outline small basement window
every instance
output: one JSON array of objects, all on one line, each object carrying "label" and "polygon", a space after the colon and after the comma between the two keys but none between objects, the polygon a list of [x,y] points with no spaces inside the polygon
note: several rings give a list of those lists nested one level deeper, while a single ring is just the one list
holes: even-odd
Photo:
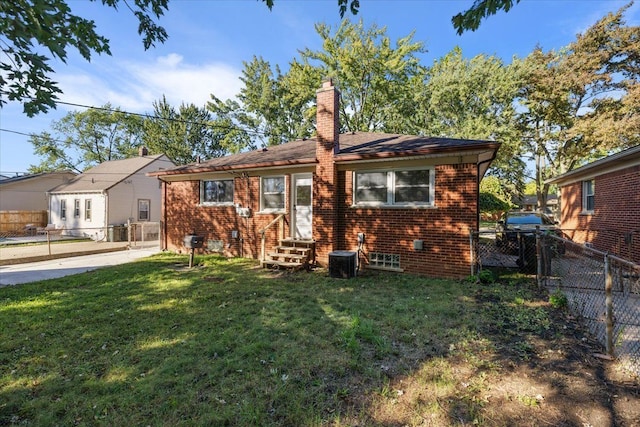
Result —
[{"label": "small basement window", "polygon": [[390,254],[375,252],[369,252],[369,267],[374,268],[400,270],[400,254]]}]

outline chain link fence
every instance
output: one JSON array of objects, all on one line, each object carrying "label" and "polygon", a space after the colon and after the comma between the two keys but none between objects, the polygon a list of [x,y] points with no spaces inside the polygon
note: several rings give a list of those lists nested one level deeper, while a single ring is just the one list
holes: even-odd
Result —
[{"label": "chain link fence", "polygon": [[538,285],[547,289],[551,295],[566,299],[567,305],[572,314],[581,319],[590,332],[598,339],[610,356],[614,356],[629,370],[640,375],[640,265],[624,259],[560,237],[555,233],[546,233],[541,231],[516,233],[506,244],[494,231],[471,232],[470,240],[473,263],[472,274],[476,274],[483,269],[498,269],[517,270],[536,278]]},{"label": "chain link fence", "polygon": [[44,227],[36,226],[18,230],[0,232],[0,265],[29,261],[87,254],[120,249],[146,249],[160,247],[160,222],[140,222],[100,227],[69,228],[63,227],[59,228],[52,225]]}]

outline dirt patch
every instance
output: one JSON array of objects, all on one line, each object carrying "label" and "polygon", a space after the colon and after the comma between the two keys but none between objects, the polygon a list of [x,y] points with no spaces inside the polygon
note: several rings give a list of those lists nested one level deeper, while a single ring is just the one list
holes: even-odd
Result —
[{"label": "dirt patch", "polygon": [[[368,407],[369,419],[365,425],[361,414],[352,418],[354,425],[421,426],[477,425],[498,426],[578,426],[583,427],[640,426],[640,381],[617,362],[601,358],[602,346],[592,339],[578,321],[564,311],[553,309],[542,300],[531,307],[532,317],[542,310],[552,318],[547,327],[541,330],[527,330],[525,318],[520,325],[506,313],[494,313],[495,324],[480,325],[480,329],[493,336],[490,341],[503,343],[484,353],[485,359],[472,361],[465,357],[464,349],[440,349],[441,358],[426,351],[415,358],[423,361],[406,375],[393,375],[384,389],[362,397],[360,407]],[[476,297],[481,310],[492,310],[500,299],[499,295],[484,294],[481,289]],[[470,343],[477,355],[479,343]],[[391,371],[402,371],[393,367]]]}]

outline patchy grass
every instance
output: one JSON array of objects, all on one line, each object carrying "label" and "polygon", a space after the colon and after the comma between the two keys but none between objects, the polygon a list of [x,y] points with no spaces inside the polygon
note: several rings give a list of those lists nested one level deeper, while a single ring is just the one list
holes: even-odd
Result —
[{"label": "patchy grass", "polygon": [[298,426],[503,425],[630,425],[639,420],[637,384],[628,378],[607,379],[605,361],[589,357],[592,342],[564,312],[550,307],[547,295],[539,294],[528,280],[519,277],[488,283],[427,279],[410,275],[368,272],[351,280],[329,279],[325,271],[288,273],[259,269],[253,261],[197,256],[198,265],[188,270],[186,256],[163,254],[145,260],[60,279],[0,289],[0,324],[4,327],[0,344],[0,425],[172,425]]}]

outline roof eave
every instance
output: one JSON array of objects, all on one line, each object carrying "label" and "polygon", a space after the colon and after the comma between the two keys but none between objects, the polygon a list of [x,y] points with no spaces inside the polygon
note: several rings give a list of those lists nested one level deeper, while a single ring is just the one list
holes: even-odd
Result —
[{"label": "roof eave", "polygon": [[192,167],[176,170],[165,170],[147,173],[147,176],[154,176],[162,180],[165,177],[169,177],[183,175],[192,175],[209,173],[230,172],[240,172],[250,170],[279,168],[300,166],[304,166],[317,163],[316,158],[304,158],[306,159],[288,160],[283,160],[279,161],[244,164],[209,166],[204,165],[197,167]]}]

